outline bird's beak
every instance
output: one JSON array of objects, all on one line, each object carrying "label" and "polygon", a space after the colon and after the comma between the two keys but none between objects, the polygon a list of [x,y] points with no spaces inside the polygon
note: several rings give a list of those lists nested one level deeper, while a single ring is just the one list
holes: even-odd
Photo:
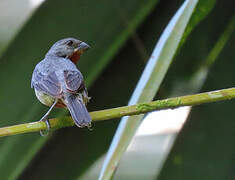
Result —
[{"label": "bird's beak", "polygon": [[87,44],[83,42],[79,44],[77,48],[74,49],[74,52],[77,52],[81,54],[90,48],[91,47]]}]

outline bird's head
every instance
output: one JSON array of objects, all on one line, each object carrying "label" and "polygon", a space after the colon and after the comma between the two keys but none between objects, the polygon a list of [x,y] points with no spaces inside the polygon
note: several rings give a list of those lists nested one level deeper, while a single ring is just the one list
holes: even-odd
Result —
[{"label": "bird's head", "polygon": [[87,44],[81,41],[74,38],[68,38],[57,41],[52,47],[51,47],[46,55],[47,56],[54,56],[66,58],[70,59],[70,60],[76,64],[80,57],[84,52],[90,48],[91,47]]}]

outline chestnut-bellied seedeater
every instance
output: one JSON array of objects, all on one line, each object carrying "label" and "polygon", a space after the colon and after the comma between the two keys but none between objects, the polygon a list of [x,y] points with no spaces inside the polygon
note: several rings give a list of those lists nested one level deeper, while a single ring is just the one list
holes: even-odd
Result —
[{"label": "chestnut-bellied seedeater", "polygon": [[48,111],[41,119],[41,121],[45,121],[49,130],[50,126],[48,120],[48,116],[53,107],[67,107],[76,125],[80,127],[90,126],[91,122],[91,118],[87,110],[86,105],[89,100],[88,93],[84,83],[83,77],[81,73],[76,66],[76,64],[80,58],[81,55],[88,49],[89,49],[89,45],[81,41],[74,38],[67,38],[58,41],[51,47],[45,56],[45,58],[37,64],[33,72],[31,84],[31,87],[34,88],[36,96],[41,103],[50,107]]}]

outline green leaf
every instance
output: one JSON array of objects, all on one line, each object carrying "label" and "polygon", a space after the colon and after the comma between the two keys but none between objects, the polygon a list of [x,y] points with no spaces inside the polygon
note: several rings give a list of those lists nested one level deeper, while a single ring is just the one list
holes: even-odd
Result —
[{"label": "green leaf", "polygon": [[[172,61],[174,55],[177,49],[186,27],[196,5],[198,1],[186,1],[177,12],[168,25],[163,33],[150,58],[140,79],[129,103],[129,104],[133,104],[141,102],[146,102],[151,101],[154,97]],[[114,172],[117,167],[119,161],[126,149],[134,135],[144,115],[137,115],[139,116],[124,117],[121,122],[115,135],[104,162],[99,178],[101,180],[110,179]]]},{"label": "green leaf", "polygon": [[184,34],[180,45],[182,45],[186,39],[187,37],[199,22],[207,16],[213,8],[216,2],[216,0],[199,0],[197,5],[192,16],[190,20],[189,26],[187,26],[187,27]]},{"label": "green leaf", "polygon": [[[232,169],[234,151],[235,147],[233,143],[234,131],[234,121],[232,117],[234,117],[234,102],[230,102],[214,104],[210,106],[205,106],[193,107],[190,116],[177,138],[158,179],[162,180],[173,179],[179,180],[189,178],[193,180],[200,179],[234,179],[234,175]],[[203,38],[205,34],[207,38],[208,36],[207,45],[209,41],[213,42],[213,47],[206,60],[203,64],[202,68],[206,68],[210,67],[210,71],[204,84],[203,91],[220,88],[234,86],[234,72],[233,68],[234,62],[229,60],[235,55],[233,50],[234,44],[234,11],[229,2],[223,1],[224,2],[217,3],[217,5],[204,24],[200,28],[200,32],[203,32],[207,30],[207,25],[214,30],[209,33],[200,33]],[[215,43],[215,38],[217,42]]]}]

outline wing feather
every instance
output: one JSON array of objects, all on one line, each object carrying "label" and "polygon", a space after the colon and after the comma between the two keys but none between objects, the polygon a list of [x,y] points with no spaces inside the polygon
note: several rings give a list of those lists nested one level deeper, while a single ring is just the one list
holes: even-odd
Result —
[{"label": "wing feather", "polygon": [[84,84],[82,74],[78,71],[71,71],[65,70],[64,72],[64,76],[66,84],[67,89],[72,92],[76,92],[80,90],[83,86],[84,88]]},{"label": "wing feather", "polygon": [[36,90],[41,91],[45,93],[54,97],[59,97],[62,91],[59,81],[55,72],[50,73],[48,74],[44,74],[36,70],[35,70],[33,74],[31,85],[31,86],[35,88]]}]

